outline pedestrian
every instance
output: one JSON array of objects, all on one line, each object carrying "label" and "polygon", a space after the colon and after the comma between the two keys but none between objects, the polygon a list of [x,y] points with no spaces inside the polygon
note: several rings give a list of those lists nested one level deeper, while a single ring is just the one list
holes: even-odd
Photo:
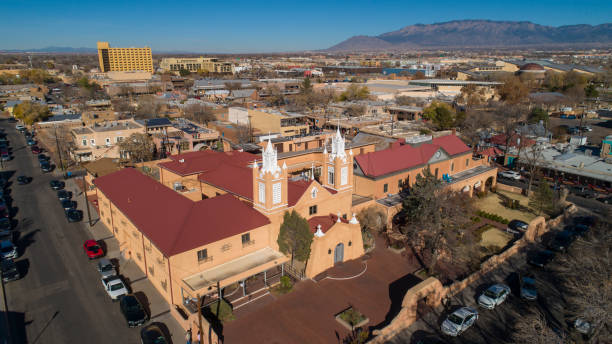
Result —
[{"label": "pedestrian", "polygon": [[191,344],[192,338],[192,334],[191,329],[188,329],[185,336],[186,344]]}]

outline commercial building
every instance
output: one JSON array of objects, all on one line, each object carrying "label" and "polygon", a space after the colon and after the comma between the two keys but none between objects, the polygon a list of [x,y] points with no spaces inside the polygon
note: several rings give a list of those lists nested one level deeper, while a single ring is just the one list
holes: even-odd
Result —
[{"label": "commercial building", "polygon": [[123,71],[145,71],[153,73],[153,63],[151,51],[150,47],[138,48],[112,48],[108,42],[98,42],[97,44],[100,69],[101,72]]},{"label": "commercial building", "polygon": [[292,136],[305,135],[309,134],[310,130],[309,120],[306,116],[299,114],[279,111],[274,109],[250,109],[235,107],[229,109],[229,113],[228,118],[230,122],[241,125],[250,125],[253,130],[263,134],[277,134],[281,136]]},{"label": "commercial building", "polygon": [[119,151],[118,143],[135,133],[145,133],[145,127],[133,120],[125,120],[121,121],[117,121],[100,124],[97,123],[92,126],[75,128],[71,130],[71,134],[76,147],[71,153],[72,157],[75,161],[89,161],[96,160],[103,157],[110,158],[124,158],[123,154]]},{"label": "commercial building", "polygon": [[233,73],[232,63],[228,62],[220,61],[216,58],[209,58],[199,57],[197,58],[163,58],[160,63],[160,68],[164,71],[174,72],[177,73],[181,70],[186,70],[190,72],[219,73]]},{"label": "commercial building", "polygon": [[474,190],[484,190],[485,185],[494,186],[496,182],[496,175],[497,169],[489,166],[486,160],[473,158],[471,149],[466,145],[455,135],[448,135],[440,137],[418,137],[414,139],[405,141],[399,140],[387,149],[356,156],[354,176],[355,180],[354,192],[358,195],[379,199],[392,198],[405,188],[409,187],[415,183],[417,175],[422,174],[424,169],[428,168],[439,179],[443,179],[453,190],[467,192],[471,195]]}]

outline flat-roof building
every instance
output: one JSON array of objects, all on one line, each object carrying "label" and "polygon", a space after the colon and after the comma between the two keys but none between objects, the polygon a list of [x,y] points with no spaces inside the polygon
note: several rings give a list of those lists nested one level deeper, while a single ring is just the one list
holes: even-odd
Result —
[{"label": "flat-roof building", "polygon": [[153,73],[153,64],[151,50],[149,47],[137,48],[112,48],[108,42],[98,42],[97,44],[100,69],[101,72],[121,71],[145,71]]}]

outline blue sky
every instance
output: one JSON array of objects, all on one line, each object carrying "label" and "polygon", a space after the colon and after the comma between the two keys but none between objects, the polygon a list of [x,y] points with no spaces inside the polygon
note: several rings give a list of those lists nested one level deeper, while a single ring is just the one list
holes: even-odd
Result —
[{"label": "blue sky", "polygon": [[523,0],[505,1],[444,0],[434,1],[369,1],[363,0],[341,1],[244,1],[240,0],[190,1],[124,0],[82,1],[0,0],[0,12],[4,13],[0,22],[0,49],[25,49],[52,46],[94,47],[97,40],[109,41],[115,47],[149,45],[154,52],[178,50],[200,52],[282,52],[326,48],[355,35],[376,35],[416,23],[426,24],[461,19],[523,20],[545,25],[598,24],[612,21],[612,1],[583,0],[579,1],[558,0],[554,1]]}]

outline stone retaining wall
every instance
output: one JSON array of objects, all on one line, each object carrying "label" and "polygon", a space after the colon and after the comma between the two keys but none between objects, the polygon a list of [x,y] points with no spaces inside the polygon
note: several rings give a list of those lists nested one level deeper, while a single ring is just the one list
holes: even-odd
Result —
[{"label": "stone retaining wall", "polygon": [[479,280],[482,276],[498,267],[498,266],[517,253],[529,243],[535,241],[545,233],[549,231],[551,227],[555,227],[568,217],[575,213],[577,209],[575,205],[571,204],[564,209],[564,213],[556,218],[546,222],[543,216],[537,217],[530,222],[527,230],[522,238],[518,240],[510,247],[499,254],[491,257],[481,264],[481,268],[464,279],[460,281],[455,282],[449,286],[444,287],[439,280],[433,277],[428,278],[407,291],[402,303],[402,308],[398,314],[389,325],[382,329],[373,331],[374,338],[368,343],[375,344],[383,343],[392,338],[417,320],[417,309],[419,300],[425,298],[428,305],[435,307],[441,304],[442,299],[446,296],[453,296],[459,293],[471,284]]}]

